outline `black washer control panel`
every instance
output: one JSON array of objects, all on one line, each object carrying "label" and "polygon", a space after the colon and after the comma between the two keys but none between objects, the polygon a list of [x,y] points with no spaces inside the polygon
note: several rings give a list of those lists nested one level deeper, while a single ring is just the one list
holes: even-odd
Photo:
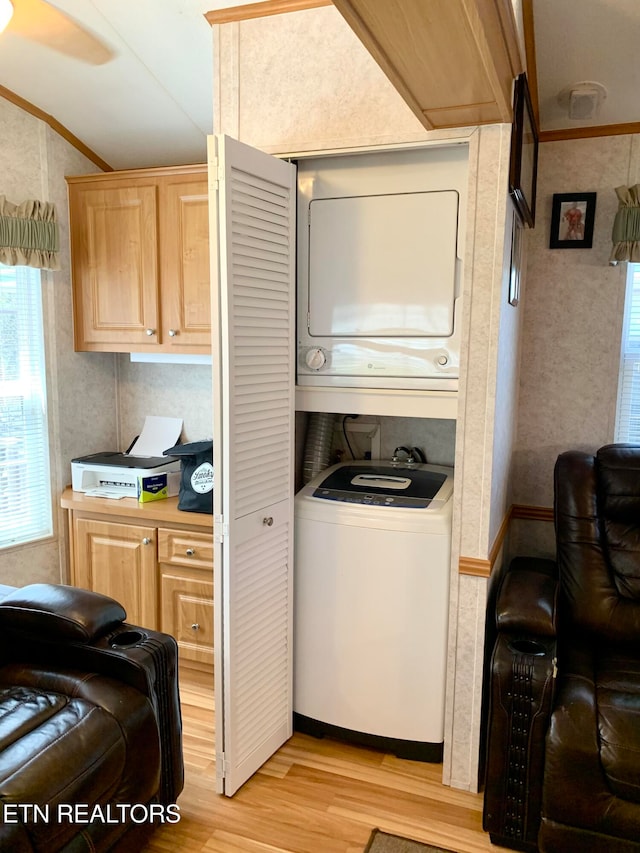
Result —
[{"label": "black washer control panel", "polygon": [[319,486],[313,493],[313,497],[329,500],[365,505],[407,508],[427,508],[432,500],[425,498],[413,498],[402,495],[396,495],[364,493],[325,489]]},{"label": "black washer control panel", "polygon": [[422,466],[418,467],[381,465],[365,466],[354,463],[340,466],[327,476],[312,493],[315,498],[365,505],[406,508],[427,508],[446,480],[446,475],[429,470]]}]

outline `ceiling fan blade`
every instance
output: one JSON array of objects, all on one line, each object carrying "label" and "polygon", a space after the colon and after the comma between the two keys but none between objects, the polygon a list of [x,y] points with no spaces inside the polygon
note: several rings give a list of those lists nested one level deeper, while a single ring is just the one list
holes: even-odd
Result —
[{"label": "ceiling fan blade", "polygon": [[14,15],[7,28],[7,32],[11,32],[48,47],[56,51],[89,64],[100,65],[110,60],[114,55],[113,51],[102,41],[70,17],[42,0],[12,0],[14,7]]}]

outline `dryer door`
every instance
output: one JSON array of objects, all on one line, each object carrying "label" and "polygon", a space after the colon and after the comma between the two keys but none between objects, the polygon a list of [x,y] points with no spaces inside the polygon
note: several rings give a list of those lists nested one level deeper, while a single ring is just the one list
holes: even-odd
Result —
[{"label": "dryer door", "polygon": [[309,334],[318,337],[447,337],[453,333],[456,283],[456,260],[458,217],[458,193],[454,190],[311,199],[309,210]]}]

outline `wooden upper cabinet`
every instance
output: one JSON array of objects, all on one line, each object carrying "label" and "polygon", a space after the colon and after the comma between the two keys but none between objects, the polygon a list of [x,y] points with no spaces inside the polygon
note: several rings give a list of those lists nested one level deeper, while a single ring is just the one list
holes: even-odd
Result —
[{"label": "wooden upper cabinet", "polygon": [[157,194],[155,186],[99,186],[84,185],[71,187],[70,202],[76,349],[104,349],[105,344],[119,345],[124,349],[148,343],[147,330],[156,330],[158,325],[157,214]]},{"label": "wooden upper cabinet", "polygon": [[210,353],[210,302],[208,212],[208,188],[206,166],[117,172],[68,178],[74,311],[75,350],[82,351]]},{"label": "wooden upper cabinet", "polygon": [[512,86],[514,78],[525,69],[511,0],[396,0],[334,0],[334,4],[420,121],[428,130],[512,121]]},{"label": "wooden upper cabinet", "polygon": [[163,238],[161,257],[162,305],[161,311],[164,342],[174,349],[179,349],[187,345],[210,347],[211,338],[209,248],[208,187],[206,175],[195,175],[192,179],[176,181],[169,178],[160,184],[160,228]]}]

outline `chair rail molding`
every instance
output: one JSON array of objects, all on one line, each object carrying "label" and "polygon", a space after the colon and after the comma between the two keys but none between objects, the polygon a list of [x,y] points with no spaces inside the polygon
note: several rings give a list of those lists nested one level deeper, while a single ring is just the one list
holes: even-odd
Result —
[{"label": "chair rail molding", "polygon": [[521,520],[554,522],[554,511],[552,507],[512,504],[507,511],[488,555],[486,559],[481,558],[461,556],[458,562],[458,574],[489,578],[502,548],[512,520],[516,519]]}]

